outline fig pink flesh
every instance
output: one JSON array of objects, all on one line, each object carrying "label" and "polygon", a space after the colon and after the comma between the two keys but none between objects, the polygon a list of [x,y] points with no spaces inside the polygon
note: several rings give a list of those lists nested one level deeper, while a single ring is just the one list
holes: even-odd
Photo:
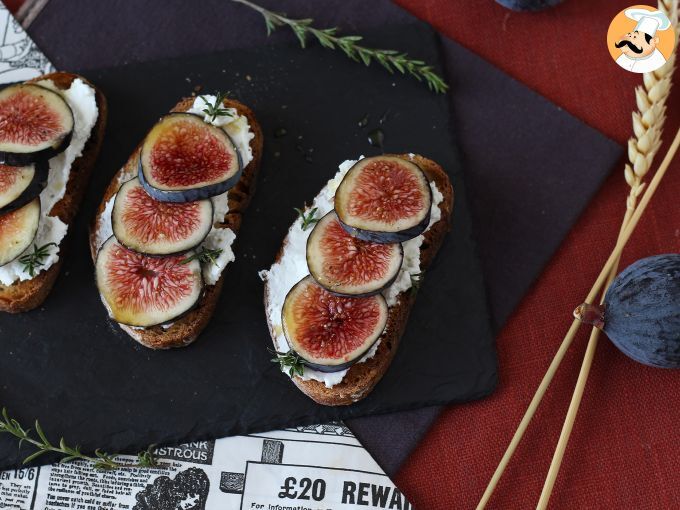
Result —
[{"label": "fig pink flesh", "polygon": [[11,212],[0,215],[0,239],[2,239],[6,242],[20,234],[24,225],[22,221],[25,210],[22,208]]},{"label": "fig pink flesh", "polygon": [[191,294],[194,280],[190,266],[181,263],[185,258],[181,256],[174,256],[159,258],[150,257],[136,253],[116,244],[112,248],[112,252],[107,261],[106,270],[106,276],[107,284],[118,308],[128,310],[134,313],[142,312],[148,309],[165,310],[170,308],[183,298]]},{"label": "fig pink flesh", "polygon": [[151,176],[158,185],[169,187],[192,186],[219,181],[223,179],[233,172],[233,160],[234,156],[225,146],[223,141],[203,127],[189,121],[174,121],[160,135],[150,152]]},{"label": "fig pink flesh", "polygon": [[352,236],[344,229],[336,217],[327,225],[320,243],[321,251],[324,257],[324,265],[323,269],[329,279],[351,285],[360,285],[384,278],[390,268],[391,256],[395,246],[388,244],[381,244],[363,241]]},{"label": "fig pink flesh", "polygon": [[422,189],[418,177],[404,165],[392,160],[377,159],[365,165],[357,177],[349,200],[348,209],[349,214],[369,220],[390,223],[417,215],[424,206]]},{"label": "fig pink flesh", "polygon": [[146,244],[161,241],[169,241],[176,242],[189,238],[201,224],[200,209],[200,202],[173,203],[157,201],[148,195],[141,186],[136,186],[128,192],[122,214],[122,219],[127,230],[131,233],[141,242]]},{"label": "fig pink flesh", "polygon": [[0,142],[28,145],[35,145],[46,142],[59,136],[65,131],[58,113],[51,108],[46,99],[23,90],[19,90],[7,98],[0,101]]},{"label": "fig pink flesh", "polygon": [[17,178],[24,168],[20,167],[13,167],[4,165],[0,165],[0,193],[1,193],[9,189],[16,182]]},{"label": "fig pink flesh", "polygon": [[316,284],[308,284],[298,295],[292,305],[292,318],[296,327],[295,338],[313,358],[342,359],[363,345],[367,338],[373,334],[381,319],[381,307],[377,298],[351,298],[335,296]]}]

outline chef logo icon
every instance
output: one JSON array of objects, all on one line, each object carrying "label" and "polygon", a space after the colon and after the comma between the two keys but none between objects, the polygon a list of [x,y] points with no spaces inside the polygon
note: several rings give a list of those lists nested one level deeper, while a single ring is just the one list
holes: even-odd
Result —
[{"label": "chef logo icon", "polygon": [[652,7],[641,5],[636,5],[620,12],[611,22],[607,36],[608,49],[612,57],[619,66],[628,71],[636,73],[643,73],[655,71],[664,65],[670,57],[676,42],[674,28],[668,16],[662,11]]}]

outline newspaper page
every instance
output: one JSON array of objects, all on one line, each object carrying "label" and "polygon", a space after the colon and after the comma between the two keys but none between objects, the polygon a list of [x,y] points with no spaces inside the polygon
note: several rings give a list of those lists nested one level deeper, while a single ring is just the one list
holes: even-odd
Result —
[{"label": "newspaper page", "polygon": [[4,4],[0,1],[0,83],[9,83],[28,80],[49,72],[54,71],[54,67],[7,9]]},{"label": "newspaper page", "polygon": [[161,468],[133,468],[110,471],[97,470],[82,461],[0,472],[0,509],[43,510],[214,510],[319,510],[388,509],[411,510],[411,505],[347,428],[342,423],[336,423],[185,444],[180,446],[159,448],[156,452]]}]

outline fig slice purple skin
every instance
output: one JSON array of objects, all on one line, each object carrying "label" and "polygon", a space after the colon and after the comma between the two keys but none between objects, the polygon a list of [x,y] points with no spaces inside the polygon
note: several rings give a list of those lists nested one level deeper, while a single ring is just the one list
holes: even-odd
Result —
[{"label": "fig slice purple skin", "polygon": [[47,161],[44,161],[22,167],[16,167],[4,165],[0,165],[0,214],[12,211],[22,207],[30,202],[38,196],[46,186],[48,178],[49,169],[49,165]]},{"label": "fig slice purple skin", "polygon": [[310,273],[317,283],[333,294],[357,297],[366,297],[377,294],[390,286],[397,278],[403,262],[403,246],[399,243],[386,244],[366,241],[351,236],[340,223],[335,212],[331,211],[319,220],[315,225],[307,240],[306,253],[307,262]]},{"label": "fig slice purple skin", "polygon": [[37,233],[40,220],[41,206],[39,197],[35,199],[23,207],[7,213],[0,215],[0,266],[3,266],[19,257],[26,249],[30,247]]},{"label": "fig slice purple skin", "polygon": [[183,316],[196,306],[203,294],[204,287],[200,262],[196,259],[186,262],[192,253],[184,255],[163,257],[150,257],[127,249],[112,236],[100,247],[95,265],[96,281],[101,297],[112,319],[121,324],[136,327],[148,327],[166,324]]},{"label": "fig slice purple skin", "polygon": [[64,151],[71,142],[74,128],[74,118],[72,110],[64,98],[53,90],[34,84],[20,84],[5,88],[0,93],[0,164],[12,166],[26,166],[39,161],[45,161]]},{"label": "fig slice purple skin", "polygon": [[148,195],[136,177],[122,184],[116,195],[111,216],[113,232],[119,243],[131,250],[151,256],[166,256],[180,254],[195,248],[200,245],[213,227],[213,205],[210,199],[183,203],[165,202],[158,201]]},{"label": "fig slice purple skin", "polygon": [[[238,182],[243,172],[243,164],[241,155],[232,139],[225,130],[203,121],[201,117],[187,113],[173,113],[164,116],[151,130],[143,142],[138,164],[138,175],[140,182],[149,195],[157,200],[167,202],[188,202],[209,198],[226,192]],[[176,151],[174,155],[164,151]],[[182,137],[188,138],[182,142]]]},{"label": "fig slice purple skin", "polygon": [[349,297],[332,294],[316,283],[309,274],[294,285],[286,297],[282,310],[282,321],[283,331],[290,349],[299,355],[305,366],[318,371],[330,373],[345,370],[362,359],[381,337],[387,324],[388,308],[384,297],[380,294],[368,297]]},{"label": "fig slice purple skin", "polygon": [[432,202],[432,191],[427,178],[422,170],[413,162],[394,156],[378,156],[361,159],[346,173],[335,194],[335,209],[341,223],[351,235],[363,240],[378,243],[394,243],[407,241],[423,233],[429,225]]}]

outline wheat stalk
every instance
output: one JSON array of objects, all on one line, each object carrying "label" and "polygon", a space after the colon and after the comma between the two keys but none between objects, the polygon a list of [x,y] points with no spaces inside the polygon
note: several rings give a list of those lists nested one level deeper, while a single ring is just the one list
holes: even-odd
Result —
[{"label": "wheat stalk", "polygon": [[[585,301],[592,302],[602,287],[602,298],[617,271],[621,252],[652,194],[648,192],[639,207],[638,202],[646,187],[644,180],[661,145],[661,136],[665,119],[666,101],[670,92],[672,76],[675,68],[676,54],[673,53],[665,65],[656,71],[643,74],[643,84],[637,87],[635,93],[638,111],[633,113],[633,136],[628,143],[629,162],[624,166],[624,175],[630,189],[626,201],[626,210],[615,249]],[[480,500],[476,510],[484,510],[495,488],[524,434],[579,328],[579,322],[574,320],[543,378],[504,454]],[[599,329],[593,328],[574,393],[537,508],[546,508],[576,416],[599,336]],[[648,191],[653,192],[663,176],[678,145],[680,131],[676,136]],[[678,0],[659,0],[658,6],[670,19],[677,31],[678,21]]]},{"label": "wheat stalk", "polygon": [[[672,84],[672,77],[675,70],[676,53],[674,51],[665,64],[658,70],[643,74],[643,84],[635,88],[635,94],[638,111],[632,113],[633,135],[628,142],[628,162],[624,168],[625,179],[630,189],[626,201],[626,208],[617,242],[620,241],[634,214],[638,200],[646,186],[644,180],[650,170],[654,158],[662,143],[661,138],[665,121],[666,103]],[[537,510],[544,510],[548,504],[576,418],[594,358],[601,330],[593,326],[579,374],[555,451],[537,506]],[[674,28],[678,28],[678,0],[659,0],[658,8],[668,16]],[[620,260],[620,253],[614,262],[602,291],[600,303],[604,302],[606,292],[617,273]]]},{"label": "wheat stalk", "polygon": [[[653,160],[661,145],[661,136],[665,120],[666,102],[670,92],[673,73],[675,69],[676,54],[674,51],[664,66],[653,72],[643,74],[643,84],[635,89],[636,102],[638,110],[632,114],[634,136],[628,140],[628,154],[629,162],[625,166],[624,173],[626,181],[630,188],[627,200],[627,210],[634,210],[637,201],[645,186],[644,179],[651,167]],[[658,8],[668,16],[673,26],[677,28],[678,24],[678,0],[659,0]]]}]

